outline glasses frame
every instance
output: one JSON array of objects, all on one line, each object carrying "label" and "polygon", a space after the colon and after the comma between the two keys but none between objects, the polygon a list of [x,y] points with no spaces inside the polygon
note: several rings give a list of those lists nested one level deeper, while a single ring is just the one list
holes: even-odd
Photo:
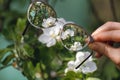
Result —
[{"label": "glasses frame", "polygon": [[[24,40],[24,36],[26,33],[30,25],[30,23],[33,27],[33,23],[32,25],[29,20],[28,15],[27,15],[28,20],[27,20],[25,29],[23,30],[22,35],[22,40]],[[32,3],[39,2],[40,2],[48,6],[53,10],[54,10],[49,4],[46,3],[41,1],[36,0],[32,0],[30,5],[28,9],[29,12],[29,10],[31,6],[32,5],[34,4]],[[95,42],[94,41],[94,40],[92,36],[88,34],[86,30],[84,29],[80,26],[80,28],[84,30],[85,30],[85,31],[88,35],[89,37],[89,41],[84,47],[84,48],[89,45],[89,43]],[[93,50],[90,55],[86,58],[76,67],[74,68],[77,69],[85,62],[85,61],[89,59],[89,56],[90,58],[93,54]],[[79,26],[79,25],[71,23],[68,23],[76,26]],[[38,29],[41,29],[39,28],[35,27]],[[64,26],[67,25],[66,23]],[[56,12],[54,11],[55,13],[56,14]],[[28,12],[26,13],[28,14]],[[56,15],[56,16],[57,16],[58,15]],[[63,43],[62,42],[62,44],[63,44]],[[67,49],[67,48],[66,47],[66,49]],[[68,48],[68,50],[69,50],[69,49]],[[80,50],[79,49],[79,51],[80,51]]]}]

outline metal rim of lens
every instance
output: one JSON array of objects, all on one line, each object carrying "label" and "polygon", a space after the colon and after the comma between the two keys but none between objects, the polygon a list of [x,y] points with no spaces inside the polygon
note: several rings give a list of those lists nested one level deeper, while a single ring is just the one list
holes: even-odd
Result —
[{"label": "metal rim of lens", "polygon": [[[50,15],[55,18],[57,17],[55,10],[48,4],[40,1],[36,1],[36,2],[31,3],[28,8],[27,14],[27,18],[30,24],[34,27],[38,29],[40,29],[42,28],[36,25],[31,21],[29,15],[30,17],[30,11],[33,5],[36,3],[41,4],[39,5],[43,4],[48,7],[52,10],[53,13],[54,11],[54,16]],[[42,26],[42,25],[41,24],[41,26]]]},{"label": "metal rim of lens", "polygon": [[[89,42],[89,40],[83,47],[82,45],[82,49],[77,50],[73,51],[75,50],[70,50],[70,48],[69,48],[63,43],[62,38],[60,38],[61,40],[62,45],[67,49],[67,50],[76,52],[82,50],[88,46]],[[67,26],[65,25],[71,25],[75,26],[75,27],[80,29],[81,28],[86,34],[90,39],[90,35],[86,32],[87,31],[80,26],[76,24],[72,23],[68,23],[66,24],[65,24],[63,28]],[[64,29],[62,29],[60,33],[60,37],[61,36]]]}]

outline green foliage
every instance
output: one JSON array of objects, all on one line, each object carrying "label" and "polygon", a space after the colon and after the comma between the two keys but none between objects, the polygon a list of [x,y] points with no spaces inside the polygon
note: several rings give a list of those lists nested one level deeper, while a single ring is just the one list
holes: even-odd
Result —
[{"label": "green foliage", "polygon": [[85,80],[100,80],[102,79],[90,77]]},{"label": "green foliage", "polygon": [[7,48],[5,49],[0,49],[0,62],[5,54],[6,53],[12,50]]},{"label": "green foliage", "polygon": [[76,73],[72,71],[70,71],[66,74],[66,78],[65,76],[63,80],[82,80],[86,78],[84,77],[83,76],[81,73]]},{"label": "green foliage", "polygon": [[[104,66],[102,77],[103,75],[104,79],[108,80],[112,80],[118,78],[119,76],[119,74],[117,70],[115,65],[111,62],[108,62],[105,67]],[[101,79],[102,79],[102,78],[101,77]]]}]

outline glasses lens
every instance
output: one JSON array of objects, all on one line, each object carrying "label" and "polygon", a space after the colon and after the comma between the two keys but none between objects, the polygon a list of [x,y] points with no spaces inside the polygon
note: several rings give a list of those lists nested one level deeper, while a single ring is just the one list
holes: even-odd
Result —
[{"label": "glasses lens", "polygon": [[41,25],[43,21],[43,19],[46,19],[50,17],[56,17],[56,13],[53,8],[49,5],[42,2],[35,2],[31,4],[30,3],[30,7],[29,5],[27,16],[28,20],[32,26],[36,27],[37,28],[42,28],[42,25]]},{"label": "glasses lens", "polygon": [[71,51],[77,51],[81,50],[87,46],[89,44],[87,43],[86,43],[85,39],[89,37],[86,31],[81,27],[75,24],[67,23],[69,24],[64,25],[63,30],[61,32],[61,39],[62,43],[64,46],[66,48]]}]

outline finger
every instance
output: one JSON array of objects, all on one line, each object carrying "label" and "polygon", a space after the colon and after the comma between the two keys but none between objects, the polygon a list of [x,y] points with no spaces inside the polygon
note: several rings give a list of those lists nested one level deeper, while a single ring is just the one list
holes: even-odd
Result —
[{"label": "finger", "polygon": [[96,34],[107,31],[114,30],[120,30],[120,23],[116,22],[108,22],[106,23],[100,27],[94,32],[93,31],[92,36],[94,36]]},{"label": "finger", "polygon": [[91,43],[89,46],[90,48],[98,53],[100,53],[106,56],[112,60],[115,64],[120,65],[120,48],[113,48],[110,46],[106,44],[99,42],[93,42],[95,43]]},{"label": "finger", "polygon": [[108,31],[100,33],[97,34],[93,36],[93,39],[96,41],[109,41],[120,42],[120,33],[119,35],[120,31],[120,30],[114,30],[112,31]]},{"label": "finger", "polygon": [[97,53],[96,51],[95,56],[97,58],[99,58],[103,56],[101,53]]}]

